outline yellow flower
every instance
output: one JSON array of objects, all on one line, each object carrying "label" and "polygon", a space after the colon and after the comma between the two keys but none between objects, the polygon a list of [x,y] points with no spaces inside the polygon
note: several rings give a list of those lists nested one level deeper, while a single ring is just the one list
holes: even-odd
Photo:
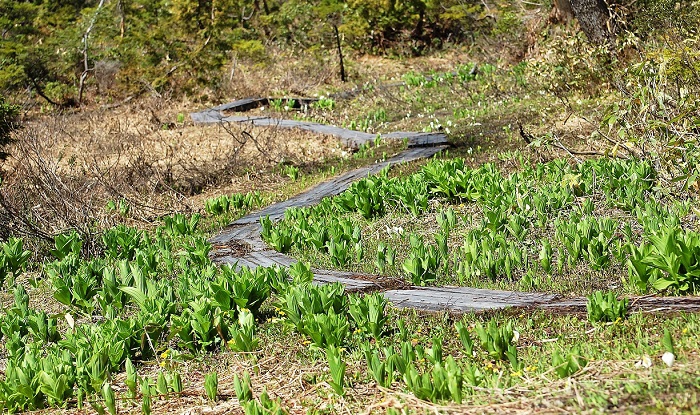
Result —
[{"label": "yellow flower", "polygon": [[689,331],[689,330],[687,327],[682,330],[682,334],[684,334],[684,335],[688,333]]},{"label": "yellow flower", "polygon": [[511,372],[511,377],[522,377],[523,375],[523,373],[521,371]]},{"label": "yellow flower", "polygon": [[170,349],[168,349],[162,353],[161,356],[162,359],[167,359],[169,357],[170,353]]},{"label": "yellow flower", "polygon": [[166,362],[165,361],[161,361],[159,364],[160,367],[164,367],[166,366]]}]

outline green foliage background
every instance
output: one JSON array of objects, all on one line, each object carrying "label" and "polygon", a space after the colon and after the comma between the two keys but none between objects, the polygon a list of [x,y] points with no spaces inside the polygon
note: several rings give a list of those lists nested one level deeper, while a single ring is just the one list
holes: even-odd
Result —
[{"label": "green foliage background", "polygon": [[337,25],[347,47],[375,53],[418,54],[429,48],[441,46],[446,38],[456,41],[466,38],[487,23],[480,22],[483,6],[477,1],[459,1],[315,0],[311,1],[291,0],[121,0],[105,2],[98,10],[99,1],[74,1],[40,0],[24,1],[0,0],[0,91],[17,91],[29,87],[57,103],[68,104],[75,99],[80,77],[83,72],[83,35],[94,17],[95,24],[88,40],[90,78],[114,77],[109,93],[121,95],[149,88],[161,91],[176,86],[184,91],[205,83],[215,87],[219,69],[234,56],[260,63],[267,58],[268,46],[294,46],[309,51],[330,51],[334,44],[333,26]]}]

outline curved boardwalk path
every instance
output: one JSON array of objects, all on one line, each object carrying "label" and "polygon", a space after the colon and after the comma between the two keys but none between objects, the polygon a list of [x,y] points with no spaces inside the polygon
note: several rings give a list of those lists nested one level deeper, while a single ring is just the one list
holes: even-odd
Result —
[{"label": "curved boardwalk path", "polygon": [[[430,157],[447,147],[447,140],[444,134],[434,133],[395,132],[381,136],[386,139],[408,140],[409,148],[391,159],[347,172],[287,200],[274,204],[236,220],[218,235],[209,240],[213,245],[212,256],[214,262],[222,264],[236,264],[253,268],[277,265],[287,267],[295,263],[295,259],[271,249],[262,239],[259,218],[268,215],[273,221],[282,219],[286,208],[316,205],[324,197],[337,195],[349,187],[351,183],[369,175],[377,173],[387,166]],[[399,308],[409,308],[424,311],[444,311],[459,313],[498,309],[509,307],[527,307],[558,311],[584,312],[586,308],[586,298],[563,299],[553,294],[480,289],[467,287],[412,287],[387,277],[332,270],[314,269],[314,280],[319,283],[341,282],[349,292],[381,291],[386,298]],[[193,121],[200,123],[248,123],[259,126],[276,126],[282,128],[299,128],[314,132],[336,136],[346,145],[355,147],[375,139],[375,135],[317,123],[261,117],[227,116],[226,111],[246,111],[269,102],[270,98],[252,98],[237,101],[191,114]],[[661,297],[646,296],[630,298],[632,310],[644,310],[661,311],[678,310],[695,311],[700,310],[700,297]],[[312,102],[314,99],[296,99],[297,103]]]},{"label": "curved boardwalk path", "polygon": [[[356,148],[365,143],[374,141],[378,135],[309,121],[288,120],[262,116],[228,116],[225,112],[234,111],[243,111],[257,107],[259,102],[267,102],[268,99],[258,98],[252,98],[237,101],[191,114],[192,120],[197,123],[234,123],[249,124],[257,126],[273,126],[281,128],[297,128],[321,134],[337,136],[343,144],[350,147]],[[408,147],[419,147],[447,145],[446,135],[439,133],[407,132],[393,132],[388,134],[381,135],[382,139],[399,140],[408,140]]]}]

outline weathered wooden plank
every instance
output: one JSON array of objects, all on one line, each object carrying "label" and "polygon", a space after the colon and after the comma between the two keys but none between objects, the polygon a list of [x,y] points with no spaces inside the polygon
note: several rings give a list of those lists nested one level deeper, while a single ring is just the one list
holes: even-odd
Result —
[{"label": "weathered wooden plank", "polygon": [[447,144],[447,139],[444,133],[405,132],[393,132],[380,136],[384,139],[401,140],[408,139],[408,147],[421,147],[445,144]]},{"label": "weathered wooden plank", "polygon": [[220,233],[209,239],[209,242],[214,245],[224,245],[234,240],[243,241],[251,245],[251,249],[265,249],[266,246],[260,237],[261,227],[258,220],[252,221],[253,220],[242,223],[235,222],[225,229]]},{"label": "weathered wooden plank", "polygon": [[[377,134],[372,134],[348,129],[335,126],[305,121],[292,120],[263,117],[230,116],[222,118],[222,122],[229,122],[248,123],[258,126],[273,126],[281,128],[297,128],[321,134],[332,135],[339,138],[345,145],[356,148],[365,143],[372,142],[377,138]],[[447,138],[445,134],[439,133],[407,132],[393,132],[380,136],[385,139],[398,140],[408,140],[409,147],[412,147],[447,144]]]},{"label": "weathered wooden plank", "polygon": [[269,98],[254,97],[237,100],[217,106],[210,109],[218,112],[229,111],[237,111],[242,112],[251,110],[260,106],[265,105],[269,102]]},{"label": "weathered wooden plank", "polygon": [[[283,254],[270,250],[261,251],[251,252],[241,257],[237,257],[229,256],[216,259],[217,263],[236,265],[238,268],[245,267],[252,269],[259,267],[269,267],[276,266],[289,267],[298,261]],[[337,282],[343,284],[348,292],[355,292],[381,289],[382,287],[377,284],[370,281],[356,279],[353,273],[324,270],[312,270],[314,277],[313,281],[318,284],[325,284]]]},{"label": "weathered wooden plank", "polygon": [[552,294],[522,292],[518,292],[499,290],[469,288],[465,290],[465,287],[451,286],[443,286],[441,287],[412,287],[412,289],[426,292],[426,293],[432,293],[436,296],[441,296],[446,294],[451,295],[456,295],[469,296],[477,300],[482,299],[504,301],[531,301],[536,300],[541,302],[554,300],[559,296]]},{"label": "weathered wooden plank", "polygon": [[[700,311],[700,297],[696,296],[677,296],[669,297],[649,296],[633,297],[627,297],[629,301],[629,309],[633,311],[652,311],[656,312],[671,311]],[[586,313],[587,298],[583,297],[577,297],[558,301],[554,301],[538,304],[538,308],[554,311],[571,311]]]},{"label": "weathered wooden plank", "polygon": [[296,128],[321,134],[332,135],[340,139],[344,145],[356,148],[362,144],[374,140],[376,135],[358,131],[312,122],[262,117],[230,116],[222,119],[225,122],[249,123],[256,126],[273,126],[279,128]]},{"label": "weathered wooden plank", "polygon": [[[223,113],[232,112],[245,112],[258,107],[269,104],[271,100],[277,99],[273,98],[255,97],[257,98],[246,98],[237,100],[190,114],[192,120],[196,123],[213,123],[220,122],[224,117]],[[303,97],[299,98],[280,98],[292,104],[292,108],[300,108],[309,105],[319,100],[316,98],[310,98]]]},{"label": "weathered wooden plank", "polygon": [[192,113],[191,112],[190,116],[193,122],[202,124],[213,123],[217,123],[221,122],[222,116],[219,111],[207,110],[198,112]]},{"label": "weathered wooden plank", "polygon": [[[319,203],[323,198],[336,195],[347,189],[353,182],[369,175],[377,173],[389,165],[412,161],[422,158],[428,158],[447,147],[426,147],[409,149],[386,161],[353,170],[336,177],[285,201],[273,204],[265,208],[247,215],[235,221],[231,225],[247,225],[259,223],[260,217],[269,216],[273,220],[278,220],[282,218],[286,209],[290,207],[312,206]],[[238,228],[233,228],[211,239],[212,242],[222,242],[234,236],[240,235]]]},{"label": "weathered wooden plank", "polygon": [[314,273],[314,281],[318,284],[340,283],[344,286],[346,291],[351,292],[359,292],[382,289],[381,287],[369,281],[367,281],[349,278],[345,278],[334,276],[329,276],[325,274],[318,274]]},{"label": "weathered wooden plank", "polygon": [[386,298],[400,308],[414,308],[427,311],[439,311],[462,312],[477,311],[510,307],[525,307],[532,306],[542,303],[553,301],[558,296],[549,294],[516,292],[480,289],[465,287],[414,287],[407,290],[390,290],[383,293]]}]

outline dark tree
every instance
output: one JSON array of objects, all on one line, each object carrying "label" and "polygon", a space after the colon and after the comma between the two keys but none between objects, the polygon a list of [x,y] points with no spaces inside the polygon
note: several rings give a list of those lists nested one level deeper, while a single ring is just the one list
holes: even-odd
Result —
[{"label": "dark tree", "polygon": [[606,43],[611,41],[615,32],[615,24],[611,17],[605,0],[555,0],[552,15],[553,20],[560,21],[568,21],[573,15],[577,20],[582,30],[592,43],[601,44]]},{"label": "dark tree", "polygon": [[19,127],[18,119],[19,111],[19,107],[5,102],[4,98],[0,95],[0,161],[4,159],[9,155],[3,151],[3,147],[11,142],[11,132]]}]

